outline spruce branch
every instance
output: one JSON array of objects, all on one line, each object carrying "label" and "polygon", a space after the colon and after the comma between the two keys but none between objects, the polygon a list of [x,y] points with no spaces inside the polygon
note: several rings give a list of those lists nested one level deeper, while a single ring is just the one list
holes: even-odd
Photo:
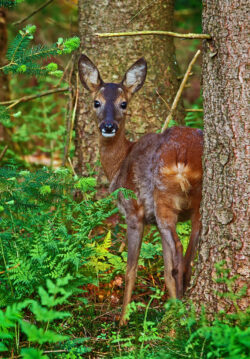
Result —
[{"label": "spruce branch", "polygon": [[10,63],[9,65],[15,63],[15,61],[24,51],[27,47],[30,42],[33,38],[33,34],[36,30],[36,26],[34,25],[27,25],[24,29],[19,31],[19,32],[11,44],[12,45],[8,48],[6,56]]},{"label": "spruce branch", "polygon": [[2,70],[6,73],[24,73],[37,76],[48,75],[53,75],[59,77],[64,73],[60,70],[59,71],[56,63],[50,63],[45,67],[35,61],[44,58],[48,58],[52,56],[67,54],[70,54],[80,46],[80,39],[75,36],[64,40],[64,39],[60,37],[57,42],[49,46],[41,44],[33,46],[32,48],[28,48],[30,41],[33,40],[33,35],[36,30],[36,25],[27,25],[23,30],[19,30],[19,32],[9,47],[6,56],[9,62],[1,67],[0,70]]},{"label": "spruce branch", "polygon": [[155,31],[147,30],[149,31],[124,32],[116,33],[96,33],[95,35],[99,37],[112,37],[131,36],[137,36],[154,35],[158,35],[169,36],[178,38],[189,39],[211,39],[211,35],[207,34],[200,34],[190,33],[184,34],[167,31],[163,31],[159,30]]},{"label": "spruce branch", "polygon": [[184,88],[188,79],[190,75],[193,64],[194,64],[201,52],[202,51],[198,50],[189,64],[183,79],[177,92],[175,98],[171,107],[170,112],[166,119],[161,131],[162,132],[164,132],[168,126],[169,122],[173,119],[173,115],[176,109],[181,96]]},{"label": "spruce branch", "polygon": [[40,45],[42,44],[35,46],[28,50],[23,56],[20,60],[23,63],[29,62],[31,61],[50,56],[58,54],[57,53],[57,49],[58,51],[56,44],[54,44],[51,46]]}]

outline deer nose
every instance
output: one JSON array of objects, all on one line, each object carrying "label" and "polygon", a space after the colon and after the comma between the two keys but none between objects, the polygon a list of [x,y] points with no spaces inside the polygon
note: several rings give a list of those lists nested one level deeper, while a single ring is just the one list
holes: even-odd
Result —
[{"label": "deer nose", "polygon": [[115,129],[115,127],[114,123],[106,123],[105,122],[104,127],[106,133],[112,133],[113,129]]},{"label": "deer nose", "polygon": [[113,122],[106,121],[101,124],[100,129],[101,132],[104,137],[113,137],[116,133],[118,129],[117,123]]}]

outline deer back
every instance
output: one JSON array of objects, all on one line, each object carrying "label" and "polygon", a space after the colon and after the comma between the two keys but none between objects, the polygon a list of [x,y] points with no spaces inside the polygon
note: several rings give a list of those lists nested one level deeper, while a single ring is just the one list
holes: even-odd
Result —
[{"label": "deer back", "polygon": [[202,153],[203,135],[201,130],[184,127],[173,127],[160,134],[149,134],[144,136],[132,146],[129,153],[122,163],[118,171],[112,181],[110,187],[110,191],[123,187],[134,191],[138,200],[125,200],[122,194],[119,198],[119,207],[126,216],[137,207],[142,207],[145,222],[150,223],[155,223],[155,216],[154,193],[156,189],[161,191],[168,196],[170,205],[183,219],[190,209],[192,196],[197,192],[201,191],[202,171],[201,155]]}]

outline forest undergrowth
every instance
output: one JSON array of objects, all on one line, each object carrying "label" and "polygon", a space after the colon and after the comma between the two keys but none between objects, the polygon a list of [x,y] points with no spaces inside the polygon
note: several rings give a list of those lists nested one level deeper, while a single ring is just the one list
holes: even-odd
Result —
[{"label": "forest undergrowth", "polygon": [[[119,247],[125,239],[126,224],[118,214],[114,202],[117,196],[117,191],[100,200],[96,200],[96,182],[93,177],[79,178],[66,169],[50,170],[46,168],[31,172],[27,170],[18,170],[12,167],[5,167],[0,170],[0,209],[1,213],[0,226],[0,279],[1,283],[0,304],[0,334],[1,340],[0,349],[2,358],[99,358],[104,357],[121,358],[248,358],[249,350],[249,316],[239,310],[236,300],[245,294],[244,290],[234,295],[232,289],[234,278],[230,278],[224,262],[217,265],[217,280],[223,281],[229,290],[228,295],[236,312],[229,314],[218,312],[213,321],[207,319],[205,307],[202,313],[198,314],[192,303],[168,300],[165,292],[163,274],[163,264],[160,237],[155,227],[148,228],[145,232],[139,264],[137,284],[129,311],[130,320],[127,326],[119,329],[118,320],[121,308],[126,260],[126,249],[119,254]],[[190,230],[189,222],[178,225],[178,233],[185,248]],[[129,197],[134,194],[121,188],[124,195]]]}]

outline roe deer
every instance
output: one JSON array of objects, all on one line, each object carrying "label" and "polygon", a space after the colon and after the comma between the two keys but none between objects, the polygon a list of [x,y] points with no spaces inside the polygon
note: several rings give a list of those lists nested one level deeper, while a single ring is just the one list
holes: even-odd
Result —
[{"label": "roe deer", "polygon": [[[135,282],[139,255],[145,223],[155,223],[158,227],[162,240],[164,263],[164,277],[166,286],[171,297],[182,298],[183,294],[189,283],[191,275],[191,264],[195,255],[200,229],[200,216],[199,209],[201,198],[202,176],[202,159],[203,135],[201,130],[184,127],[171,127],[161,134],[152,133],[145,135],[136,142],[131,142],[125,138],[125,121],[127,105],[133,94],[141,88],[145,80],[147,69],[147,63],[142,57],[130,67],[120,83],[106,83],[102,81],[98,69],[87,56],[81,55],[79,62],[79,74],[83,86],[93,94],[93,106],[96,113],[99,136],[100,159],[105,172],[110,182],[110,192],[122,187],[135,191],[137,199],[125,199],[121,193],[118,199],[119,208],[126,218],[127,228],[128,252],[127,267],[125,281],[125,290],[120,325],[126,323],[125,316],[127,306],[131,299],[133,287]],[[183,255],[183,248],[176,232],[176,222],[191,218],[192,228],[191,235],[185,257]]]}]

